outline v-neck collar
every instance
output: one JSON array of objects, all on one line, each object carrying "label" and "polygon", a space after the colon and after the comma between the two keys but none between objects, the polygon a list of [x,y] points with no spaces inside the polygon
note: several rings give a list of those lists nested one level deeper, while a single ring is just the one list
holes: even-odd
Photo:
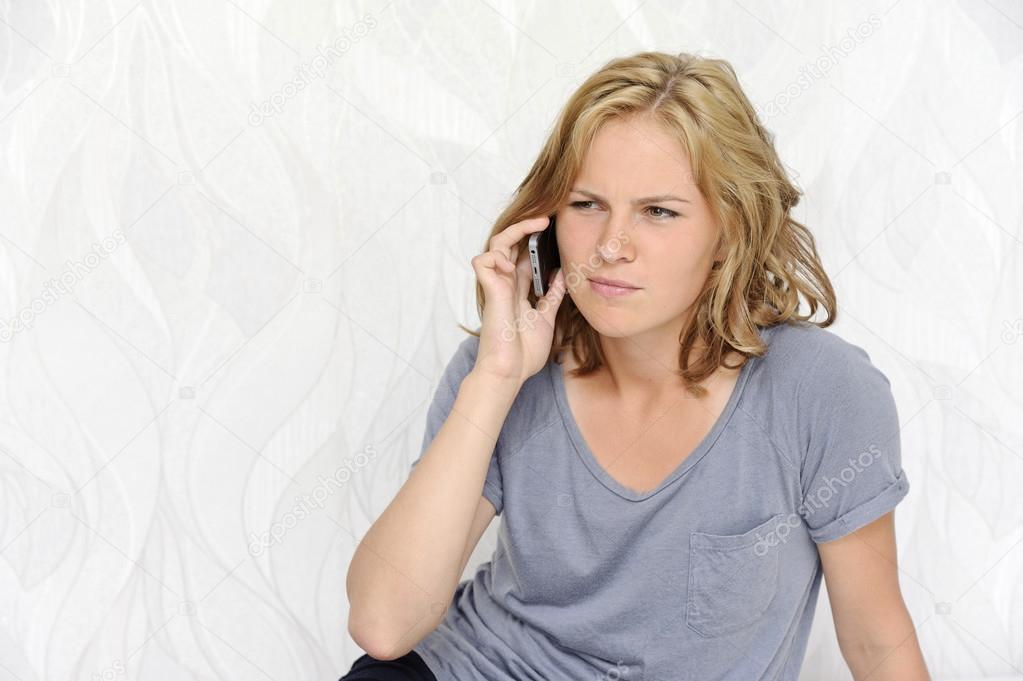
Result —
[{"label": "v-neck collar", "polygon": [[[642,501],[653,496],[680,478],[710,451],[724,430],[739,402],[747,384],[753,367],[761,358],[751,356],[740,369],[740,374],[725,406],[709,431],[684,460],[653,490],[638,492],[621,484],[600,465],[583,436],[569,405],[564,380],[564,366],[552,359],[548,364],[549,371],[558,408],[563,422],[578,455],[591,474],[609,490],[623,498],[632,501]],[[766,343],[774,327],[759,330]]]}]

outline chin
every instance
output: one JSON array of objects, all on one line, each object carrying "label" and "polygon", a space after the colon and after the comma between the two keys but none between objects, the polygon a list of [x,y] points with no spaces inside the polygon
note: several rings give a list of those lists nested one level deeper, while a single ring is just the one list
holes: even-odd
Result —
[{"label": "chin", "polygon": [[601,336],[609,338],[624,338],[636,335],[649,326],[639,323],[630,315],[625,315],[615,311],[602,310],[598,313],[593,313],[583,308],[579,308],[581,314],[586,320],[593,330]]},{"label": "chin", "polygon": [[664,315],[648,316],[637,314],[637,310],[625,310],[621,308],[610,308],[598,305],[586,305],[582,307],[577,307],[592,329],[601,336],[607,338],[622,338],[637,337],[654,332],[667,332],[672,329],[676,330],[684,315],[684,310],[676,315],[662,316]]}]

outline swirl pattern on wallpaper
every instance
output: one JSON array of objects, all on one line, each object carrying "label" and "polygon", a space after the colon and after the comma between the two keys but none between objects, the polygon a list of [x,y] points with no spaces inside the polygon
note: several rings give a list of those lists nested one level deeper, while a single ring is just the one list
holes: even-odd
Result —
[{"label": "swirl pattern on wallpaper", "polygon": [[[939,678],[1023,678],[1023,426],[1020,420],[1023,337],[1020,202],[1023,113],[1023,10],[1018,3],[889,2],[844,4],[622,2],[529,4],[477,0],[337,3],[45,0],[0,3],[0,368],[0,679],[337,679],[361,652],[347,634],[346,570],[359,539],[397,491],[421,442],[426,405],[461,334],[455,323],[476,323],[471,258],[529,165],[561,104],[586,75],[614,56],[649,48],[717,54],[732,61],[805,196],[797,212],[814,233],[841,302],[836,332],[865,348],[892,382],[901,415],[903,460],[914,489],[897,513],[901,584],[931,671]],[[802,678],[850,679],[834,637],[827,598],[822,593]],[[471,558],[466,577],[494,550],[495,522]]]}]

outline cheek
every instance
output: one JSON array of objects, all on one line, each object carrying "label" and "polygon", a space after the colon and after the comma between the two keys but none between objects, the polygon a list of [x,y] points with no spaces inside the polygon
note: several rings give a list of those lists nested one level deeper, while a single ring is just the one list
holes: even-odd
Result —
[{"label": "cheek", "polygon": [[578,266],[594,268],[599,266],[601,262],[596,246],[596,242],[582,236],[574,235],[569,238],[559,239],[559,252],[563,267],[568,263],[574,263]]},{"label": "cheek", "polygon": [[709,270],[715,254],[716,243],[709,233],[693,230],[674,234],[668,239],[664,240],[656,251],[662,259],[674,262],[673,270],[690,277],[694,273],[701,273],[706,274]]},{"label": "cheek", "polygon": [[674,301],[689,304],[698,294],[711,270],[712,258],[710,252],[693,253],[691,243],[686,245],[669,249],[666,245],[661,251],[647,260],[651,282],[655,282],[655,296],[665,301]]}]

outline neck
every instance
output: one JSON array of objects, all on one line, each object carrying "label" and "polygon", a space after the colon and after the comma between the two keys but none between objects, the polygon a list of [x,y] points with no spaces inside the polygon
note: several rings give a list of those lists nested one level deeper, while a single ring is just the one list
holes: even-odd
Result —
[{"label": "neck", "polygon": [[[666,399],[675,400],[684,384],[681,377],[677,375],[679,364],[680,346],[676,334],[650,338],[639,336],[620,338],[601,337],[600,341],[606,364],[601,369],[611,394],[630,403],[662,403]],[[706,349],[694,347],[689,360],[694,361]]]},{"label": "neck", "polygon": [[[626,337],[614,337],[600,336],[599,340],[606,363],[586,378],[586,382],[596,387],[609,399],[619,404],[635,405],[644,412],[658,409],[662,405],[676,402],[684,385],[682,379],[678,374],[680,347],[678,339],[680,327],[667,332],[663,331]],[[738,370],[719,368],[702,384],[708,387],[725,374],[730,374]],[[563,370],[568,371],[576,367],[570,349],[561,355]],[[690,363],[696,361],[706,349],[699,341],[690,354]]]}]

